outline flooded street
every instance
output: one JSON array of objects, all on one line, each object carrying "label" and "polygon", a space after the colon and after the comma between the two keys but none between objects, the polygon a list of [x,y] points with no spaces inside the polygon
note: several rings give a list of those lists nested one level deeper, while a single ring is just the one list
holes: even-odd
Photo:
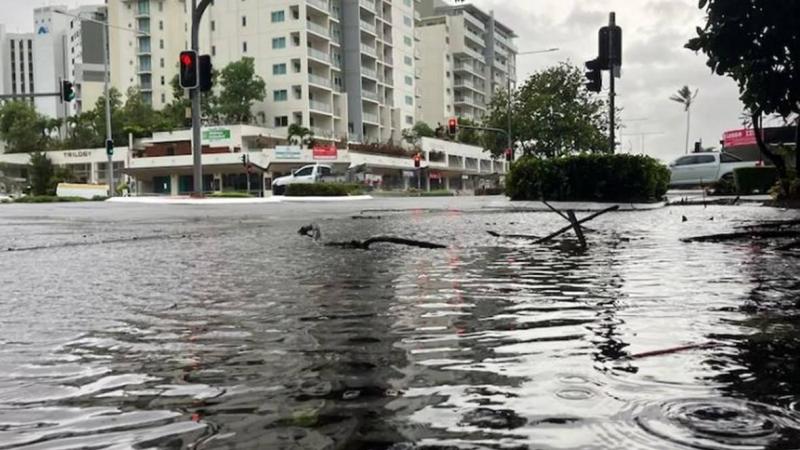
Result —
[{"label": "flooded street", "polygon": [[[132,448],[381,450],[444,449],[799,449],[800,437],[800,259],[750,242],[687,244],[679,238],[731,231],[746,221],[798,219],[799,213],[755,206],[686,206],[606,214],[587,224],[589,249],[582,252],[570,233],[548,246],[490,236],[486,231],[544,236],[567,223],[551,212],[516,212],[498,207],[496,198],[390,199],[342,204],[287,204],[213,207],[93,204],[0,206],[0,449]],[[446,244],[446,251],[377,245],[371,251],[332,249],[297,234],[300,225],[319,223],[324,242],[392,235]],[[684,346],[694,348],[646,357],[630,356]]]}]

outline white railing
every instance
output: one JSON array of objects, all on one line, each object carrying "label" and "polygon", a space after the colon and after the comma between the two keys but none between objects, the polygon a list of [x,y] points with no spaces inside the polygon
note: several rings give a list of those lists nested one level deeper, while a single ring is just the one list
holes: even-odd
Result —
[{"label": "white railing", "polygon": [[371,69],[366,67],[362,67],[361,72],[364,75],[368,76],[372,78],[377,78],[377,72],[373,69]]},{"label": "white railing", "polygon": [[374,0],[360,0],[360,4],[366,8],[367,9],[373,12],[376,12],[376,8]]},{"label": "white railing", "polygon": [[373,34],[376,34],[376,27],[374,24],[361,20],[360,22],[362,29],[363,29]]},{"label": "white railing", "polygon": [[313,83],[314,84],[324,86],[330,88],[331,86],[331,80],[328,78],[312,74],[309,74],[309,82]]},{"label": "white railing", "polygon": [[365,98],[373,100],[378,101],[378,93],[376,92],[366,90],[362,90],[362,94]]},{"label": "white railing", "polygon": [[375,47],[367,44],[362,43],[361,45],[361,49],[363,52],[369,54],[367,55],[377,56],[377,51]]},{"label": "white railing", "polygon": [[380,123],[378,115],[377,114],[365,113],[367,112],[363,113],[363,120],[367,122],[375,123],[376,124]]},{"label": "white railing", "polygon": [[307,21],[307,26],[309,30],[321,35],[328,37],[330,36],[330,31],[328,27],[321,25],[311,21]]},{"label": "white railing", "polygon": [[331,61],[330,54],[327,53],[323,51],[318,50],[314,48],[309,47],[308,50],[308,54],[309,56],[322,61],[329,62]]},{"label": "white railing", "polygon": [[310,100],[309,103],[310,108],[317,111],[320,111],[328,113],[332,112],[332,106],[329,104],[313,100]]},{"label": "white railing", "polygon": [[330,10],[328,2],[324,0],[306,0],[307,3],[316,7],[321,10],[326,11]]}]

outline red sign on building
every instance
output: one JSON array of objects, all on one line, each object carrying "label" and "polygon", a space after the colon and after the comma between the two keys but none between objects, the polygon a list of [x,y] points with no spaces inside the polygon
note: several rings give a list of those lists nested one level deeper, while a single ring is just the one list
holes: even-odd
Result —
[{"label": "red sign on building", "polygon": [[312,150],[314,160],[336,160],[338,157],[338,150],[335,144],[328,145],[315,145]]},{"label": "red sign on building", "polygon": [[742,130],[737,130],[725,132],[723,137],[724,139],[724,147],[728,148],[755,145],[757,144],[754,129],[740,129]]}]

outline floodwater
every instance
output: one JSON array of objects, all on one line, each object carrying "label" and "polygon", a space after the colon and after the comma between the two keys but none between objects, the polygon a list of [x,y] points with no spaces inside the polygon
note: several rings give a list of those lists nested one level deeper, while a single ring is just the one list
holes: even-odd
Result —
[{"label": "floodwater", "polygon": [[[553,213],[512,212],[490,209],[492,199],[402,200],[340,205],[284,205],[193,207],[92,204],[68,205],[0,205],[0,449],[392,449],[799,449],[800,441],[800,259],[756,242],[685,244],[680,237],[730,231],[746,221],[798,218],[795,212],[756,207],[681,207],[609,214],[590,222],[589,250],[579,250],[570,234],[550,245],[493,237],[485,232],[545,235],[567,223]],[[313,222],[320,224],[323,242],[393,235],[448,244],[446,251],[378,246],[369,251],[329,248],[297,234],[298,227]],[[406,211],[368,211],[357,221],[361,208]]]}]

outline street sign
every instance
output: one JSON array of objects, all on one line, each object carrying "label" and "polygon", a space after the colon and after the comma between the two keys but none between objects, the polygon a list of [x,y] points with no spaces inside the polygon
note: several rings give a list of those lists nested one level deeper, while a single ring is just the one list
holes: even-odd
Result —
[{"label": "street sign", "polygon": [[204,130],[202,134],[202,139],[205,141],[216,141],[229,140],[231,137],[231,133],[230,129],[224,128],[212,128],[214,129]]}]

